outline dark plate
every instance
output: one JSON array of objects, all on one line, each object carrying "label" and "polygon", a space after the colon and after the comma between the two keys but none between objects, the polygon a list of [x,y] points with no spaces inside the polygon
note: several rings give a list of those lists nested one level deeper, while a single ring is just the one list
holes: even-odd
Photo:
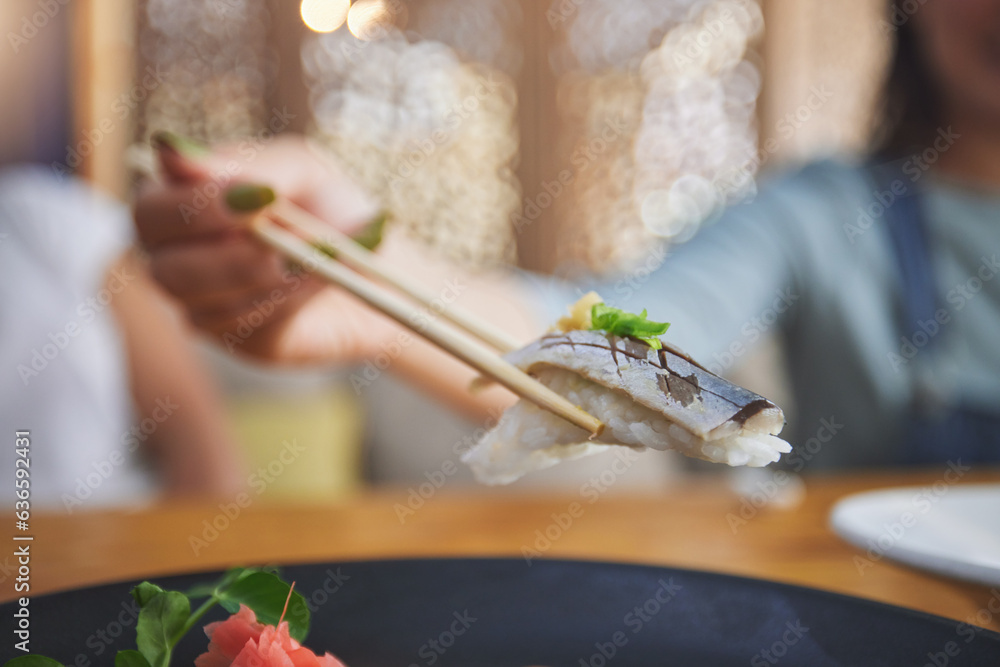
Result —
[{"label": "dark plate", "polygon": [[[696,571],[598,562],[534,561],[530,567],[521,559],[456,559],[350,562],[286,567],[283,572],[315,607],[308,646],[335,653],[351,667],[429,666],[449,667],[550,665],[572,667],[699,665],[919,666],[1000,665],[1000,635],[915,611],[795,586]],[[37,597],[31,601],[32,649],[71,664],[111,665],[116,650],[134,647],[135,610],[128,592],[136,581]],[[173,665],[189,665],[206,646],[205,638],[194,632],[179,647]],[[182,589],[215,576],[208,574],[155,579],[165,587]],[[7,603],[0,612],[8,620],[15,607]],[[11,645],[8,633],[1,650],[6,653]]]}]

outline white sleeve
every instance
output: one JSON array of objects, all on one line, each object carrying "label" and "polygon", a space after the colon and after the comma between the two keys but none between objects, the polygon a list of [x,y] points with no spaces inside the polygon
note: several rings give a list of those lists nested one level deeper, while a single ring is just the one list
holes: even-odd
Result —
[{"label": "white sleeve", "polygon": [[12,497],[14,485],[14,430],[31,430],[31,505],[74,509],[135,499],[149,485],[136,463],[136,439],[130,435],[132,413],[126,352],[110,307],[116,293],[127,288],[132,275],[108,276],[112,265],[134,241],[128,209],[104,197],[77,181],[59,178],[40,168],[17,168],[0,172],[0,424],[0,442],[9,441],[0,460],[0,499]]}]

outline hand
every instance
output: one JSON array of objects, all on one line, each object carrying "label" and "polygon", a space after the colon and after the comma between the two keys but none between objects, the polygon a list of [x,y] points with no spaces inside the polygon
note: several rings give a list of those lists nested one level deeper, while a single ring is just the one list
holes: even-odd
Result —
[{"label": "hand", "polygon": [[[249,144],[220,148],[194,158],[175,148],[177,137],[159,141],[159,156],[167,180],[162,184],[148,183],[137,198],[135,213],[140,238],[150,253],[153,276],[183,305],[193,324],[217,338],[228,350],[274,361],[348,363],[377,360],[354,387],[360,392],[387,368],[470,415],[495,417],[494,409],[511,404],[513,395],[496,385],[474,394],[466,390],[478,372],[339,289],[290,269],[284,259],[252,236],[247,228],[254,212],[281,194],[350,235],[376,216],[378,209],[336,166],[319,156],[302,138],[277,138],[257,153],[247,149]],[[529,297],[518,282],[502,271],[475,275],[430,257],[398,235],[391,235],[378,251],[383,260],[441,294],[444,301],[471,310],[525,341],[542,328],[534,319]]]},{"label": "hand", "polygon": [[246,227],[256,211],[274,199],[276,193],[286,197],[348,234],[357,231],[378,214],[378,207],[332,161],[321,156],[301,137],[283,135],[264,145],[246,142],[205,151],[176,136],[163,134],[156,141],[164,182],[145,184],[135,203],[135,219],[141,241],[149,253],[152,275],[182,304],[194,326],[216,337],[230,351],[280,361],[355,361],[368,355],[392,330],[387,321],[348,295],[315,278],[295,271],[280,255],[253,237]]}]

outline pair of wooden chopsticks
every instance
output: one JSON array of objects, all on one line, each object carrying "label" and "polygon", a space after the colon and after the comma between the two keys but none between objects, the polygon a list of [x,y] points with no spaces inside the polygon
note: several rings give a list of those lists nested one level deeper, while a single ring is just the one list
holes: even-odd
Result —
[{"label": "pair of wooden chopsticks", "polygon": [[[378,261],[378,257],[329,225],[287,199],[280,197],[252,220],[251,231],[262,241],[312,271],[320,275],[517,394],[596,436],[605,429],[602,422],[506,361],[496,353],[458,333],[436,318],[428,318],[413,302],[429,308],[436,297],[408,277]],[[441,316],[502,353],[518,348],[518,342],[471,313],[452,304],[442,309],[435,309]],[[156,177],[152,156],[134,156],[130,161],[135,169],[152,178]],[[412,302],[407,301],[368,280],[374,278],[406,295]],[[330,248],[336,259],[323,252],[319,248]]]}]

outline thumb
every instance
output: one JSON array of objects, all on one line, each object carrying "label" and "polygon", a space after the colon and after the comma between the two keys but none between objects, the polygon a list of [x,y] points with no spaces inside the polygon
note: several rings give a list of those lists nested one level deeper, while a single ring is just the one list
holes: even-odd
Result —
[{"label": "thumb", "polygon": [[170,183],[186,183],[195,182],[209,177],[209,170],[206,164],[201,163],[200,158],[207,157],[210,153],[209,149],[197,141],[166,131],[158,131],[152,135],[151,141],[156,151],[164,180]]}]

